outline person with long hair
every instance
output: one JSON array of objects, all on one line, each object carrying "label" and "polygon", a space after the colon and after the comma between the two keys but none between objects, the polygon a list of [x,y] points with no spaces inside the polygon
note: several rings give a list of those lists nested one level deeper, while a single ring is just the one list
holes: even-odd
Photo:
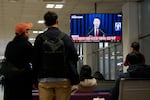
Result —
[{"label": "person with long hair", "polygon": [[80,82],[78,86],[78,92],[89,92],[94,91],[95,87],[96,89],[97,83],[97,82],[95,78],[93,77],[92,76],[92,71],[90,66],[88,65],[84,65],[81,67],[80,74]]}]

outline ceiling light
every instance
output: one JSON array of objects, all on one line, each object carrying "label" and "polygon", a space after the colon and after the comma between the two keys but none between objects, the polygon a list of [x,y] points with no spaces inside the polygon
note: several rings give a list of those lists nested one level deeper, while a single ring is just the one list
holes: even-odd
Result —
[{"label": "ceiling light", "polygon": [[39,34],[45,32],[43,31],[32,31],[33,34]]},{"label": "ceiling light", "polygon": [[57,4],[56,3],[55,8],[63,8],[63,4]]},{"label": "ceiling light", "polygon": [[47,3],[46,8],[54,8],[55,4],[48,4]]},{"label": "ceiling light", "polygon": [[36,23],[43,24],[44,22],[44,20],[40,20]]},{"label": "ceiling light", "polygon": [[43,33],[45,31],[40,31],[37,33]]},{"label": "ceiling light", "polygon": [[37,31],[33,31],[34,34],[37,34],[39,32]]},{"label": "ceiling light", "polygon": [[35,41],[35,38],[29,38],[29,41]]},{"label": "ceiling light", "polygon": [[58,9],[63,8],[63,4],[46,4],[46,8],[60,8]]}]

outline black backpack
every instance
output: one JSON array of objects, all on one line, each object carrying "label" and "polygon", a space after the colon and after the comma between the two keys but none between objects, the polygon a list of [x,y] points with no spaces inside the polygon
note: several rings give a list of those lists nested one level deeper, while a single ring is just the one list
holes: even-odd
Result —
[{"label": "black backpack", "polygon": [[43,71],[42,71],[45,76],[48,77],[54,77],[58,78],[56,77],[61,78],[66,77],[65,69],[66,71],[65,64],[65,59],[66,61],[65,52],[65,47],[64,43],[63,38],[65,35],[66,34],[62,33],[60,34],[56,37],[49,37],[45,35],[47,34],[43,34],[42,39],[43,39],[42,50],[42,70],[45,70]]}]

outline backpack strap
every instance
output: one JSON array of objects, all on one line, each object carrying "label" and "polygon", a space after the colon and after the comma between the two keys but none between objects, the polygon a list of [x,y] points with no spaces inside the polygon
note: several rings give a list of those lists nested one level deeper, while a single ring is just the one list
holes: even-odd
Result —
[{"label": "backpack strap", "polygon": [[48,36],[45,35],[47,34],[42,34],[41,38],[44,42],[44,40],[49,40]]},{"label": "backpack strap", "polygon": [[[56,38],[63,39],[65,35],[65,33],[61,33],[57,35]],[[41,36],[42,40],[49,40],[49,37],[45,34],[44,34]]]},{"label": "backpack strap", "polygon": [[65,33],[60,33],[60,35],[59,33],[57,37],[60,39],[63,39],[65,35]]}]

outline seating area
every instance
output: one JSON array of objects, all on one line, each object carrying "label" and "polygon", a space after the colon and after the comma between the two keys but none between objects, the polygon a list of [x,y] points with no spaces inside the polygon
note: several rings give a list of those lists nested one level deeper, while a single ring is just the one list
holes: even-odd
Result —
[{"label": "seating area", "polygon": [[[114,86],[115,82],[114,80],[104,80],[102,81],[98,81],[98,83],[97,87],[93,92],[83,93],[75,93],[71,95],[71,100],[93,100],[93,98],[98,98],[96,97],[103,98],[106,100],[109,100],[110,96],[109,98],[110,94],[110,91],[113,86]],[[38,100],[38,91],[37,90],[33,90],[33,92],[32,90],[33,100]]]},{"label": "seating area", "polygon": [[[75,93],[71,95],[71,100],[93,100],[93,98],[98,98],[96,97],[103,98],[106,100],[109,100],[110,96],[110,93],[108,92],[89,92],[87,93]],[[31,100],[39,100],[38,97],[38,91],[36,90],[34,90],[32,94],[33,95],[33,99]]]},{"label": "seating area", "polygon": [[115,80],[101,80],[97,82],[97,89],[96,87],[95,92],[110,92],[113,87],[115,84]]},{"label": "seating area", "polygon": [[150,79],[123,79],[120,81],[119,94],[119,100],[150,100]]},{"label": "seating area", "polygon": [[[120,83],[119,92],[120,92],[119,95],[119,100],[150,100],[150,79],[121,79]],[[97,89],[95,91],[86,93],[75,93],[71,95],[71,100],[93,100],[93,98],[98,98],[96,97],[103,98],[105,99],[103,100],[110,100],[110,89],[114,86],[115,82],[116,81],[101,81],[103,82],[99,82],[98,85]],[[33,90],[32,93],[33,96],[33,100],[39,100],[38,97],[38,92],[37,90]]]},{"label": "seating area", "polygon": [[89,92],[91,93],[76,93],[72,95],[71,96],[71,100],[93,100],[93,98],[95,98],[99,97],[100,98],[104,98],[105,100],[109,100],[110,96],[110,93],[108,92],[95,92],[97,93],[93,92]]}]

